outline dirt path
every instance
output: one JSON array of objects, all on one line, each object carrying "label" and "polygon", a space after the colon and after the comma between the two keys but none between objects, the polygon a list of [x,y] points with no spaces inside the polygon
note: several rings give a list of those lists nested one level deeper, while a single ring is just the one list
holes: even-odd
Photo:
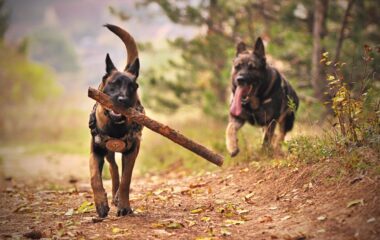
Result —
[{"label": "dirt path", "polygon": [[[32,235],[58,239],[380,239],[380,180],[378,176],[347,175],[337,180],[330,167],[323,170],[322,166],[304,167],[299,169],[279,168],[258,168],[251,165],[243,165],[238,167],[205,174],[201,176],[188,176],[185,172],[177,171],[135,178],[132,183],[132,206],[135,211],[134,215],[120,218],[116,217],[115,207],[111,208],[110,216],[100,222],[94,218],[96,214],[92,205],[92,195],[87,182],[65,183],[63,188],[59,189],[63,184],[43,182],[31,186],[11,180],[6,182],[7,188],[1,193],[0,226],[0,235],[2,239],[22,237],[26,232]],[[110,193],[110,181],[104,183]]]}]

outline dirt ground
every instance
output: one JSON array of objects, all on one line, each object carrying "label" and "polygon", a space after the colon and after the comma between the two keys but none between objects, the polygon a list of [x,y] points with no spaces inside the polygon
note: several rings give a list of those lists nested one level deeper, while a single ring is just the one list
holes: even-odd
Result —
[{"label": "dirt ground", "polygon": [[[191,175],[179,169],[173,169],[163,173],[134,177],[132,184],[131,203],[135,213],[125,217],[116,217],[116,207],[112,206],[109,216],[103,220],[97,218],[92,201],[92,194],[88,181],[73,179],[69,181],[42,181],[26,184],[23,180],[7,179],[1,193],[0,226],[0,237],[4,239],[35,238],[72,239],[299,239],[380,239],[380,178],[369,174],[351,174],[337,175],[332,163],[327,167],[319,165],[291,168],[258,167],[252,163],[198,175]],[[110,199],[110,181],[106,181],[105,185]]]}]

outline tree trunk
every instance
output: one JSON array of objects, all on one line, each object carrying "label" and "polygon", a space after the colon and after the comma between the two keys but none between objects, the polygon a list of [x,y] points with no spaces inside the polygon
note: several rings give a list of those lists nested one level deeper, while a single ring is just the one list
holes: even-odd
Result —
[{"label": "tree trunk", "polygon": [[313,29],[313,48],[312,55],[311,78],[311,83],[315,93],[315,97],[322,101],[323,101],[324,97],[324,91],[326,86],[326,82],[323,77],[321,73],[321,66],[320,61],[322,52],[322,48],[321,41],[324,35],[325,35],[324,30],[325,23],[326,19],[326,15],[328,7],[328,0],[315,0],[315,7]]},{"label": "tree trunk", "polygon": [[348,20],[349,15],[352,7],[354,4],[355,0],[350,0],[349,2],[343,19],[340,33],[339,38],[336,49],[335,57],[334,61],[335,63],[339,61],[340,57],[341,47],[342,49],[344,38],[345,38],[345,34],[344,32],[347,26]]}]

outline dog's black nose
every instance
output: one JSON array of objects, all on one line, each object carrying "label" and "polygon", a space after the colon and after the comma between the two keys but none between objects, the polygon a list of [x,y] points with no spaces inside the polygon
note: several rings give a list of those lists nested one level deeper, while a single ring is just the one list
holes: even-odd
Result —
[{"label": "dog's black nose", "polygon": [[127,99],[128,101],[127,97],[123,96],[118,96],[117,101],[122,104],[123,104],[127,103]]},{"label": "dog's black nose", "polygon": [[239,75],[236,79],[237,83],[240,85],[241,85],[245,83],[245,80],[243,76]]}]

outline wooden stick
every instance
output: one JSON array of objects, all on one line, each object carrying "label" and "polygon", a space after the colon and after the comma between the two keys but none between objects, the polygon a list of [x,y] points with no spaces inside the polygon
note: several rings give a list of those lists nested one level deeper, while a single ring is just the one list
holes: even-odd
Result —
[{"label": "wooden stick", "polygon": [[195,142],[173,129],[152,119],[141,113],[132,108],[126,109],[113,103],[109,96],[95,89],[90,87],[88,90],[88,96],[93,99],[100,103],[104,107],[113,110],[113,111],[124,115],[129,120],[131,120],[146,127],[155,132],[160,134],[178,144],[202,157],[211,162],[219,166],[222,166],[224,159],[220,154],[218,154]]}]

